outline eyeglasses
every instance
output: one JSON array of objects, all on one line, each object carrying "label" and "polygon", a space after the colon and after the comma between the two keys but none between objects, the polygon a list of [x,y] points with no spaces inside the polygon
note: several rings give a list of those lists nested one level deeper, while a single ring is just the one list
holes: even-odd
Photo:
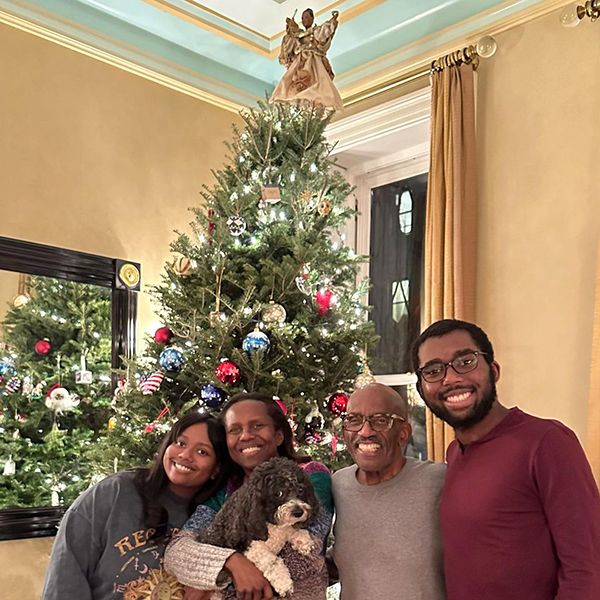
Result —
[{"label": "eyeglasses", "polygon": [[370,427],[373,431],[379,432],[389,430],[393,425],[395,420],[406,421],[406,419],[399,415],[386,413],[376,413],[368,416],[354,413],[350,413],[343,418],[342,425],[343,429],[347,431],[354,432],[360,431],[364,425],[365,422],[368,422]]},{"label": "eyeglasses", "polygon": [[464,374],[472,371],[476,369],[478,365],[478,355],[486,355],[486,352],[476,351],[471,351],[455,357],[452,361],[445,363],[438,361],[434,361],[416,370],[418,375],[419,373],[426,382],[433,383],[443,380],[446,376],[447,368],[450,367],[458,374]]}]

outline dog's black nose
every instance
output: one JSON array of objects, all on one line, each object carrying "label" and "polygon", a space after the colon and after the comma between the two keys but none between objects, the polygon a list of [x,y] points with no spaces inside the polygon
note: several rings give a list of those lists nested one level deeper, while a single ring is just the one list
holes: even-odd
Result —
[{"label": "dog's black nose", "polygon": [[300,507],[296,507],[291,511],[291,515],[296,518],[299,518],[303,516],[304,514],[304,509]]}]

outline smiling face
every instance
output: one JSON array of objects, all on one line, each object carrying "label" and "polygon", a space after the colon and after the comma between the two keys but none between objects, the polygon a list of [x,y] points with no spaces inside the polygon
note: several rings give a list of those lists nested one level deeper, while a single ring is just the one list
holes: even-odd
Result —
[{"label": "smiling face", "polygon": [[[396,476],[405,464],[404,451],[411,434],[411,427],[409,423],[395,419],[390,429],[382,431],[374,431],[369,422],[365,421],[359,431],[353,432],[344,430],[343,437],[351,456],[358,467],[357,478],[360,483],[371,485],[383,482]],[[353,393],[350,398],[347,409],[348,414],[368,416],[380,413],[396,414],[407,419],[407,411],[406,404],[397,392],[386,386],[379,384],[372,384]]]},{"label": "smiling face", "polygon": [[218,469],[217,458],[209,436],[207,423],[196,423],[181,432],[172,444],[168,446],[163,457],[163,467],[168,478],[170,490],[181,497],[192,497],[208,481],[210,477],[215,475]]},{"label": "smiling face", "polygon": [[278,456],[278,447],[283,441],[284,437],[282,432],[276,429],[273,420],[269,415],[263,402],[249,399],[238,402],[231,406],[226,412],[224,421],[229,452],[232,460],[242,467],[247,476],[254,468],[268,459]]},{"label": "smiling face", "polygon": [[[495,384],[499,377],[500,367],[495,361],[490,364],[480,354],[476,369],[462,374],[456,373],[452,367],[447,367],[446,374],[442,380],[432,383],[420,379],[420,392],[423,399],[432,412],[457,430],[467,430],[485,419],[494,405],[497,398]],[[467,330],[457,329],[445,335],[426,339],[419,349],[419,368],[435,361],[448,362],[468,351],[481,351]]]}]

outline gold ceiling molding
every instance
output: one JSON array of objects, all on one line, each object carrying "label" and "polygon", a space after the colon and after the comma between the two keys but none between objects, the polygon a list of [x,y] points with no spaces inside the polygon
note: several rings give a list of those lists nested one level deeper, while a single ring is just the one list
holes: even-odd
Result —
[{"label": "gold ceiling molding", "polygon": [[[428,45],[433,49],[417,54],[411,58],[382,70],[377,65],[388,60],[392,62],[396,50],[345,73],[337,79],[352,79],[353,75],[371,71],[374,75],[368,75],[346,85],[340,85],[340,92],[345,106],[349,106],[373,97],[429,75],[432,62],[442,55],[449,54],[465,44],[473,42],[485,35],[493,36],[551,13],[569,3],[564,0],[545,0],[527,9],[508,16],[496,22],[491,26],[481,26],[469,31],[468,36],[459,36],[442,45],[434,46],[436,39],[449,35],[457,28],[456,24],[432,34],[421,38],[411,44],[402,47],[401,52],[405,54],[424,45]],[[459,24],[461,28],[486,16],[501,12],[514,4],[514,0],[508,0],[502,4],[464,20]]]},{"label": "gold ceiling molding", "polygon": [[[242,24],[194,0],[185,0],[190,4],[233,26],[245,31],[258,38],[271,49],[266,48],[259,43],[250,41],[242,34],[237,34],[224,27],[218,25],[180,7],[173,6],[170,0],[144,0],[145,2],[214,34],[270,59],[276,59],[279,53],[280,43],[271,48],[273,43],[284,35],[285,30],[281,30],[272,36],[268,36],[256,30]],[[340,22],[350,20],[366,12],[385,0],[364,0],[345,12],[340,13]],[[346,0],[336,0],[325,7],[315,15],[315,19],[337,8]]]},{"label": "gold ceiling molding", "polygon": [[133,62],[74,39],[37,24],[0,10],[0,22],[25,32],[55,43],[64,47],[123,70],[173,90],[201,100],[210,104],[234,113],[239,113],[244,105],[221,97],[221,96],[204,91],[195,86],[162,74],[153,69],[144,67]]}]

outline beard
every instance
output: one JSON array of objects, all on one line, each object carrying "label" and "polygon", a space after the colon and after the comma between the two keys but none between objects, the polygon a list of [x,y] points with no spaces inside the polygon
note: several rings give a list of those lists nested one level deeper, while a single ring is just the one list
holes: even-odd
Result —
[{"label": "beard", "polygon": [[490,369],[489,388],[487,393],[482,397],[481,401],[473,405],[469,412],[463,416],[455,416],[451,414],[445,405],[433,405],[424,399],[424,402],[434,415],[442,420],[456,430],[463,430],[468,429],[482,421],[490,411],[497,398],[496,384]]}]

